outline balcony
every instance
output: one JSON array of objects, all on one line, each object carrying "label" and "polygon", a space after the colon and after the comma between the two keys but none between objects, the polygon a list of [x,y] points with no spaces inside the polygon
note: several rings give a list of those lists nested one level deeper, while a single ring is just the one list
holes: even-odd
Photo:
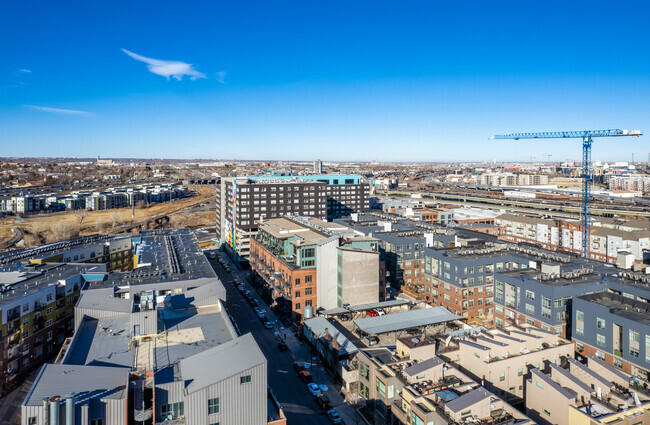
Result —
[{"label": "balcony", "polygon": [[12,310],[10,310],[7,314],[7,320],[10,321],[20,318],[20,310],[16,309]]}]

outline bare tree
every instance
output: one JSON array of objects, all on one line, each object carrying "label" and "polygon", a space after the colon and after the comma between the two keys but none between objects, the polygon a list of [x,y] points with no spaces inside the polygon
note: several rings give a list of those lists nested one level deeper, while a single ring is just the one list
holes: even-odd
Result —
[{"label": "bare tree", "polygon": [[74,225],[70,223],[59,221],[54,224],[51,229],[49,241],[54,242],[74,238],[79,236],[79,229]]},{"label": "bare tree", "polygon": [[110,218],[112,225],[114,228],[119,226],[124,223],[122,222],[124,221],[122,215],[119,213],[118,213],[115,212],[110,214]]},{"label": "bare tree", "polygon": [[80,209],[76,214],[77,220],[80,228],[85,218],[88,216],[89,212],[88,210],[84,209]]},{"label": "bare tree", "polygon": [[98,233],[105,233],[107,225],[106,225],[105,221],[100,218],[98,218],[95,224],[95,228]]}]

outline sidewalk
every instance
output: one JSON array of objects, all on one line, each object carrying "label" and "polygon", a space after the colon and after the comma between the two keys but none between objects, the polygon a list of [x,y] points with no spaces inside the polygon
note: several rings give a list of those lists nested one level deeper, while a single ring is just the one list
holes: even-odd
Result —
[{"label": "sidewalk", "polygon": [[[290,328],[285,328],[254,288],[245,277],[249,272],[243,272],[233,267],[233,276],[238,278],[242,283],[246,289],[250,290],[253,296],[261,307],[266,309],[266,314],[269,319],[276,321],[274,333],[278,341],[283,340],[287,345],[293,359],[298,362],[305,363],[311,363],[312,352],[311,347],[308,343],[301,343]],[[363,424],[365,423],[353,407],[344,401],[341,391],[341,386],[334,383],[334,376],[319,362],[312,364],[312,376],[315,382],[320,385],[324,384],[328,387],[325,392],[333,406],[342,418],[344,424],[348,425]]]}]

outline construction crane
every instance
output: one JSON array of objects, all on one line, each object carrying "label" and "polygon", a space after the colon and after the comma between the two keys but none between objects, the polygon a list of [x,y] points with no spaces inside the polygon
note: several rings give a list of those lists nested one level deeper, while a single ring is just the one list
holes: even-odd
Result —
[{"label": "construction crane", "polygon": [[581,138],[583,142],[582,169],[582,177],[583,181],[582,196],[581,218],[582,224],[582,234],[583,256],[589,259],[590,221],[590,208],[592,179],[590,166],[591,162],[591,146],[594,137],[614,137],[627,136],[638,137],[642,135],[641,131],[637,130],[628,131],[630,130],[611,129],[609,130],[596,130],[553,132],[517,133],[502,135],[494,135],[490,139],[544,139]]}]

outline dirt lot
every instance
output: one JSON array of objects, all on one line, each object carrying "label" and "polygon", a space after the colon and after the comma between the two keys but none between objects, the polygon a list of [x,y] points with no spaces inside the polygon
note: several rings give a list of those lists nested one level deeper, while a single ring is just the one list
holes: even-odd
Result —
[{"label": "dirt lot", "polygon": [[192,226],[214,226],[216,218],[213,206],[209,206],[201,212],[202,206],[190,207],[201,202],[208,202],[214,200],[215,186],[199,187],[199,195],[169,203],[154,204],[150,207],[135,209],[135,218],[132,219],[132,209],[128,208],[94,211],[78,211],[38,217],[26,218],[22,223],[14,217],[5,217],[0,220],[0,242],[4,242],[12,237],[11,227],[22,227],[25,231],[24,240],[16,247],[29,247],[44,243],[48,243],[83,235],[111,232],[123,225],[145,222],[148,218],[163,215],[170,215],[168,226],[173,227]]}]

